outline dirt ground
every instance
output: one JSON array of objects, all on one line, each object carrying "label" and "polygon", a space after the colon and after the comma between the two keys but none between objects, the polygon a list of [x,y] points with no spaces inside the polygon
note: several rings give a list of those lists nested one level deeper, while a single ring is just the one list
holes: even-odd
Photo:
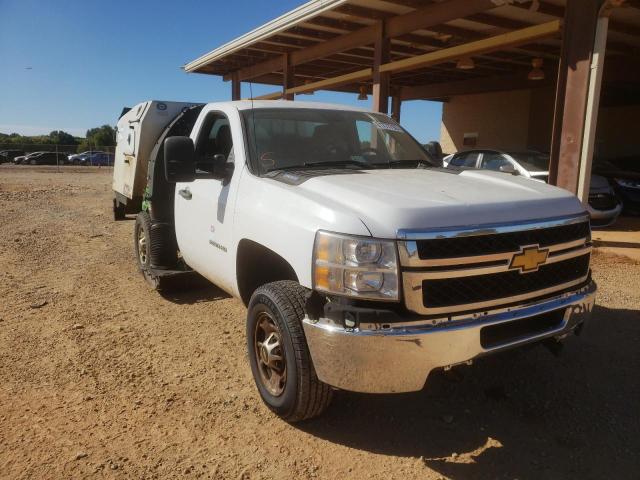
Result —
[{"label": "dirt ground", "polygon": [[245,354],[244,307],[212,286],[163,298],[149,289],[136,269],[132,249],[133,221],[112,222],[110,206],[110,170],[68,167],[56,174],[55,168],[1,165],[0,170],[0,478],[19,479],[104,478],[257,478],[490,479],[640,479],[640,266],[627,259],[595,252],[594,275],[600,289],[594,319],[580,338],[571,339],[560,358],[539,347],[488,358],[461,370],[431,375],[427,389],[412,395],[368,395],[339,392],[324,417],[293,427],[276,418],[262,405],[253,383]]}]

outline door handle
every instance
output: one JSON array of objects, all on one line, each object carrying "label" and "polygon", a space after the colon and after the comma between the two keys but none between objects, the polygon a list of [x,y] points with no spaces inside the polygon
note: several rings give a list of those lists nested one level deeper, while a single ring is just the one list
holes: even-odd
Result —
[{"label": "door handle", "polygon": [[180,189],[178,192],[180,196],[182,196],[184,199],[188,200],[192,199],[192,194],[188,188],[183,188],[185,189]]}]

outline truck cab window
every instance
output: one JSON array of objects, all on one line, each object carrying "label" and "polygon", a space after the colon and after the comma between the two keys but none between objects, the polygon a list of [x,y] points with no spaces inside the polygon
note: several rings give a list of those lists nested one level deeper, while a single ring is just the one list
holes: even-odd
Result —
[{"label": "truck cab window", "polygon": [[196,144],[196,153],[198,158],[197,165],[198,170],[205,172],[211,172],[214,156],[220,154],[224,155],[228,163],[234,163],[233,147],[233,143],[229,121],[225,115],[219,112],[211,112],[205,119]]},{"label": "truck cab window", "polygon": [[357,111],[297,108],[293,109],[262,108],[243,112],[249,138],[248,144],[254,164],[261,174],[283,169],[323,168],[344,169],[415,168],[416,164],[436,165],[423,148],[405,131],[388,116]]}]

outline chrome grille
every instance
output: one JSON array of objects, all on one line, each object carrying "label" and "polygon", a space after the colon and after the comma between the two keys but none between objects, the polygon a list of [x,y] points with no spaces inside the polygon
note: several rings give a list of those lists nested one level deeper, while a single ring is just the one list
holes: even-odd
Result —
[{"label": "chrome grille", "polygon": [[[582,216],[505,226],[495,225],[472,228],[430,231],[400,231],[399,253],[403,279],[404,297],[407,308],[418,313],[428,315],[452,314],[503,306],[518,302],[526,301],[566,290],[585,282],[588,278],[591,247],[589,222],[588,217]],[[540,266],[529,271],[522,271],[511,267],[515,255],[522,255],[524,247],[537,247],[545,260]]]}]

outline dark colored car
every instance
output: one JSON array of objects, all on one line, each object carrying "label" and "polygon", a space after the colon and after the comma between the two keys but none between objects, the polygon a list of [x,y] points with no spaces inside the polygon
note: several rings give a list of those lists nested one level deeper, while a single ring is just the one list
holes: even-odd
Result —
[{"label": "dark colored car", "polygon": [[593,168],[594,172],[608,179],[622,202],[625,213],[640,215],[640,157],[624,157],[624,158],[608,160],[600,159],[594,159]]},{"label": "dark colored car", "polygon": [[12,161],[13,163],[18,164],[28,164],[31,157],[39,155],[44,152],[30,152],[30,153],[23,155],[14,157]]},{"label": "dark colored car", "polygon": [[90,163],[86,160],[90,157],[90,155],[98,153],[104,153],[101,151],[87,151],[80,153],[76,154],[72,154],[68,156],[68,163],[76,165],[87,165]]},{"label": "dark colored car", "polygon": [[12,162],[14,158],[25,155],[25,152],[22,150],[13,149],[15,150],[8,150],[0,151],[0,163],[7,162]]},{"label": "dark colored car", "polygon": [[55,165],[59,164],[61,165],[65,163],[67,159],[67,155],[63,153],[49,152],[38,152],[37,154],[31,155],[26,158],[23,162],[23,164],[40,165]]},{"label": "dark colored car", "polygon": [[92,152],[86,159],[86,164],[96,166],[112,166],[114,162],[114,155],[109,153],[103,152]]}]

